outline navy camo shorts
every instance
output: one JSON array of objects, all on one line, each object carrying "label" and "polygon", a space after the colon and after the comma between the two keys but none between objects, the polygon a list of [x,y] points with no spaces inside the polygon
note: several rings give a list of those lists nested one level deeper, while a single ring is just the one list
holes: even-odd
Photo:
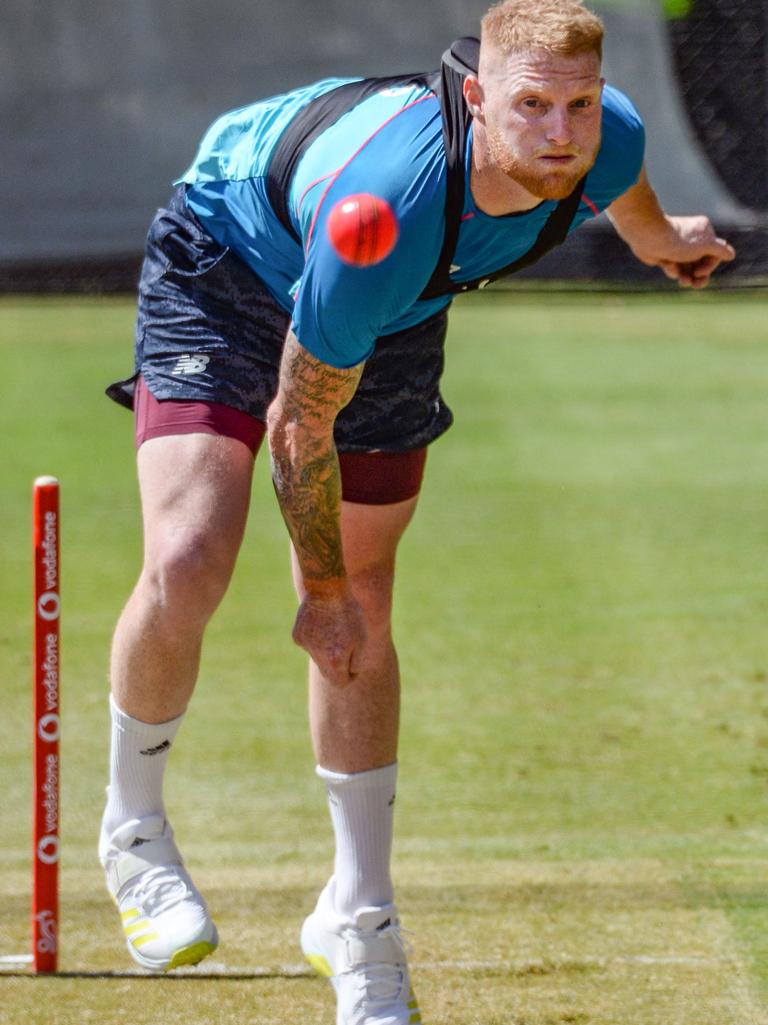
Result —
[{"label": "navy camo shorts", "polygon": [[[132,408],[136,382],[140,373],[154,398],[226,404],[264,422],[267,409],[277,389],[280,358],[290,317],[251,269],[232,252],[211,237],[185,203],[183,187],[175,191],[167,208],[159,209],[148,234],[139,287],[133,376],[110,386],[106,393],[119,404]],[[412,328],[378,338],[375,350],[366,363],[357,392],[350,403],[337,416],[334,438],[339,452],[402,452],[423,447],[446,431],[454,420],[440,393],[439,384],[443,369],[447,314],[445,310]]]}]

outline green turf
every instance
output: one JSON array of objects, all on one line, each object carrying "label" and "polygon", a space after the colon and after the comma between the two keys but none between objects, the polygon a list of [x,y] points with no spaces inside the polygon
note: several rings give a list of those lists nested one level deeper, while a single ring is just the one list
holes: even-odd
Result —
[{"label": "green turf", "polygon": [[[749,1025],[766,1022],[768,986],[768,655],[764,627],[768,605],[768,296],[758,290],[740,295],[582,296],[488,294],[455,304],[444,390],[458,423],[431,452],[421,508],[402,545],[395,621],[405,689],[395,869],[405,924],[415,932],[414,974],[427,1025],[644,1025]],[[93,856],[106,769],[106,669],[111,628],[139,567],[140,545],[129,416],[101,396],[105,383],[129,372],[132,310],[129,302],[0,301],[0,355],[3,365],[0,573],[0,675],[4,697],[0,736],[0,956],[27,947],[30,819],[30,631],[29,494],[34,475],[57,473],[63,486],[63,931],[60,979],[0,978],[0,1025],[228,1022],[333,1022],[330,989],[298,971],[297,927],[330,867],[329,830],[307,740],[303,657],[289,642],[294,602],[287,574],[287,541],[262,458],[256,475],[251,521],[234,584],[209,632],[199,692],[174,750],[168,794],[177,834],[219,920],[223,944],[211,963],[242,970],[242,977],[147,980],[102,974],[131,968]]]}]

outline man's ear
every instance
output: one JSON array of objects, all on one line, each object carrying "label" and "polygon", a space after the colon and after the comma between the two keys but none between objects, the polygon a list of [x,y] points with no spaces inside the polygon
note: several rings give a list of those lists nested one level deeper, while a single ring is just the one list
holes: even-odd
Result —
[{"label": "man's ear", "polygon": [[472,75],[465,76],[463,87],[463,94],[468,109],[473,117],[478,119],[482,124],[484,117],[484,91],[477,77]]}]

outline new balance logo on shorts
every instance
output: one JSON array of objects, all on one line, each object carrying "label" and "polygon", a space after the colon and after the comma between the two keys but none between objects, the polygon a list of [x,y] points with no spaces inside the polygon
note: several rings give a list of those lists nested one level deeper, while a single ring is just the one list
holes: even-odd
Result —
[{"label": "new balance logo on shorts", "polygon": [[210,356],[204,355],[183,354],[178,360],[172,372],[172,375],[191,375],[203,372],[207,367],[210,361]]}]

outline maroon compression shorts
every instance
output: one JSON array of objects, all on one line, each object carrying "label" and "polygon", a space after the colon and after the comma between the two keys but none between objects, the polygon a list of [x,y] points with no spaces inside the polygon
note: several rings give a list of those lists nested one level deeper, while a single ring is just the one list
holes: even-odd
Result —
[{"label": "maroon compression shorts", "polygon": [[[246,413],[221,403],[173,400],[157,401],[140,375],[136,382],[134,405],[136,446],[156,437],[196,433],[206,433],[234,438],[245,444],[256,455],[266,431],[264,423]],[[415,497],[419,493],[428,449],[424,447],[404,452],[339,453],[343,499],[351,503],[382,505],[400,502]]]}]

